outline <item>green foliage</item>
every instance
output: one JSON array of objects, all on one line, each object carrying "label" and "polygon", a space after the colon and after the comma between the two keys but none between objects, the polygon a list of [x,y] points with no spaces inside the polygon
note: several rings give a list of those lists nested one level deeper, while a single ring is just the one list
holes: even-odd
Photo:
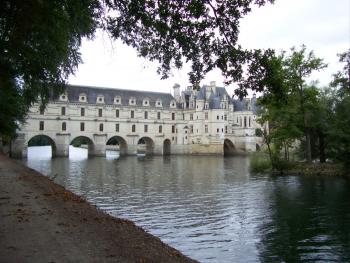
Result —
[{"label": "green foliage", "polygon": [[263,135],[263,131],[259,128],[255,129],[255,136],[260,137],[264,136]]},{"label": "green foliage", "polygon": [[237,44],[240,19],[249,13],[253,5],[261,6],[267,3],[273,3],[275,0],[208,1],[193,0],[189,1],[147,0],[122,0],[120,1],[106,1],[107,7],[115,11],[106,21],[106,27],[115,39],[120,39],[125,43],[135,48],[140,56],[145,57],[153,61],[158,61],[160,65],[158,71],[163,78],[167,78],[172,67],[181,68],[184,61],[191,63],[192,69],[189,75],[191,83],[198,84],[205,74],[215,68],[219,68],[229,82],[238,81],[243,75],[244,65],[263,52],[247,51]]},{"label": "green foliage", "polygon": [[333,75],[333,79],[331,83],[331,86],[338,89],[338,94],[342,97],[350,95],[350,48],[349,50],[340,54],[338,54],[340,63],[341,62],[345,64],[342,70],[337,72]]},{"label": "green foliage", "polygon": [[56,0],[42,1],[29,0],[25,1],[18,1],[2,0],[0,4],[0,94],[1,99],[0,130],[0,137],[13,137],[18,124],[24,119],[27,111],[31,104],[37,101],[39,97],[43,107],[50,98],[62,92],[67,78],[76,68],[81,61],[80,57],[79,48],[83,37],[92,37],[98,23],[100,3],[96,0],[73,1],[75,0],[61,1]]},{"label": "green foliage", "polygon": [[257,84],[265,87],[265,91],[264,96],[258,101],[265,111],[260,112],[261,122],[269,122],[270,130],[269,134],[270,140],[276,148],[278,155],[284,150],[284,160],[289,160],[289,148],[291,148],[296,140],[300,141],[302,137],[305,137],[305,150],[307,159],[311,161],[310,135],[313,121],[313,114],[316,110],[318,92],[315,87],[310,87],[305,84],[305,80],[314,70],[320,70],[326,66],[321,59],[315,57],[313,52],[306,53],[306,47],[303,45],[299,51],[292,47],[290,56],[283,52],[278,56],[271,54],[271,58],[264,58],[265,69],[264,74],[260,74],[253,77]]},{"label": "green foliage", "polygon": [[265,154],[264,154],[257,153],[250,156],[250,170],[255,173],[262,173],[271,171],[271,163],[268,156]]}]

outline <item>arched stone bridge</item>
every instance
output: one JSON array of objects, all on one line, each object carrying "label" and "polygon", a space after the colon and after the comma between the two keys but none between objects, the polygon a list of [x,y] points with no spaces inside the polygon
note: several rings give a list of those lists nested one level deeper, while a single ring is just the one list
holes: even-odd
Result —
[{"label": "arched stone bridge", "polygon": [[[52,147],[52,157],[64,157],[69,155],[69,145],[83,145],[87,147],[89,156],[105,156],[106,150],[110,149],[119,150],[120,155],[135,155],[139,152],[145,153],[149,155],[168,155],[175,152],[173,148],[172,150],[171,139],[163,136],[155,137],[139,135],[131,135],[123,136],[105,133],[104,134],[88,133],[89,132],[75,134],[69,133],[61,133],[49,132],[41,133],[19,133],[17,138],[12,145],[12,155],[18,158],[27,157],[27,147],[39,139],[46,142]],[[173,147],[177,148],[174,144]]]}]

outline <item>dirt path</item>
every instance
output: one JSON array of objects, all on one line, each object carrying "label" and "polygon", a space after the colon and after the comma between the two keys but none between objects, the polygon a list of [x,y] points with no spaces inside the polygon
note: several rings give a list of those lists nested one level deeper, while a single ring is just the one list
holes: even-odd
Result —
[{"label": "dirt path", "polygon": [[129,221],[113,218],[100,211],[77,196],[51,181],[47,178],[17,162],[0,154],[0,262],[126,262],[195,262],[184,256],[179,252],[163,243],[157,238],[149,234]]}]

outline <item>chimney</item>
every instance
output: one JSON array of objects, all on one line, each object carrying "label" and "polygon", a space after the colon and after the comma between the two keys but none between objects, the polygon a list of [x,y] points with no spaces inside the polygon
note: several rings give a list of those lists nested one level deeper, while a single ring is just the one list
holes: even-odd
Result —
[{"label": "chimney", "polygon": [[174,91],[174,97],[176,101],[176,102],[180,102],[180,97],[181,99],[180,94],[180,85],[176,83],[176,85],[175,83],[173,87]]},{"label": "chimney", "polygon": [[210,83],[210,87],[213,93],[215,94],[216,92],[216,82],[215,81],[211,81]]}]

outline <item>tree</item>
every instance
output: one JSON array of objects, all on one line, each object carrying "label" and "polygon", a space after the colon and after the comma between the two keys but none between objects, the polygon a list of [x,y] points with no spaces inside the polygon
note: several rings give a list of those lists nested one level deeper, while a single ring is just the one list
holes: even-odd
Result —
[{"label": "tree", "polygon": [[245,50],[237,44],[239,29],[239,22],[242,17],[251,11],[252,5],[262,6],[267,3],[273,3],[273,0],[212,1],[208,0],[171,1],[165,0],[123,0],[119,1],[106,1],[106,5],[112,10],[116,11],[113,16],[107,18],[106,27],[115,39],[120,39],[125,43],[134,47],[138,51],[139,55],[160,63],[158,71],[165,79],[173,66],[180,68],[184,61],[192,63],[192,69],[188,76],[193,84],[198,84],[205,74],[215,68],[219,68],[227,78],[229,82],[241,80],[244,66],[257,53]]},{"label": "tree", "polygon": [[55,0],[45,1],[2,0],[0,4],[0,124],[0,136],[6,138],[14,135],[19,122],[23,121],[30,105],[40,99],[43,107],[50,97],[62,92],[67,78],[76,68],[81,61],[79,49],[83,37],[92,37],[99,22],[100,12],[100,3],[96,0],[88,0],[76,1],[72,0],[62,1]]},{"label": "tree", "polygon": [[158,71],[163,78],[167,77],[172,67],[181,67],[184,62],[193,64],[189,77],[191,82],[197,85],[207,72],[218,67],[230,82],[240,80],[243,75],[244,64],[249,64],[258,55],[265,52],[248,51],[237,45],[239,30],[239,20],[250,11],[253,5],[261,6],[274,0],[213,1],[207,0],[174,1],[162,0],[77,0],[47,0],[43,1],[33,0],[2,0],[0,6],[0,95],[2,99],[0,119],[0,136],[13,136],[18,123],[24,120],[25,114],[32,103],[37,102],[39,97],[43,108],[51,96],[55,96],[63,91],[68,76],[73,73],[81,61],[79,49],[83,37],[92,38],[97,27],[110,32],[114,39],[120,39],[126,44],[135,47],[140,56],[160,62]]},{"label": "tree", "polygon": [[[243,87],[254,85],[265,92],[267,100],[266,102],[269,106],[269,100],[276,104],[273,106],[283,106],[278,110],[286,110],[283,108],[290,107],[288,101],[292,99],[293,101],[298,100],[298,108],[296,113],[300,114],[302,120],[300,128],[303,130],[305,138],[305,148],[307,161],[311,162],[311,141],[310,136],[311,130],[310,123],[312,123],[310,112],[307,105],[312,98],[305,92],[306,84],[306,78],[310,76],[313,71],[322,69],[326,66],[320,58],[315,57],[313,52],[306,53],[306,47],[302,46],[300,50],[292,47],[290,56],[283,52],[277,57],[273,52],[265,53],[256,57],[257,59],[253,61],[252,65],[249,69],[249,74]],[[288,136],[289,131],[295,130],[287,128],[285,136]],[[288,120],[289,115],[287,111],[285,118]],[[275,103],[281,100],[278,104]]]},{"label": "tree", "polygon": [[334,93],[331,100],[332,104],[332,125],[328,131],[329,137],[329,145],[328,149],[332,157],[337,160],[344,162],[348,169],[350,166],[350,135],[349,131],[350,127],[350,50],[349,50],[339,55],[339,61],[345,63],[342,71],[340,71],[333,75],[333,80],[331,83],[331,87],[335,88],[335,95]]},{"label": "tree", "polygon": [[350,48],[349,50],[340,54],[338,54],[339,58],[339,62],[343,63],[345,64],[342,70],[334,74],[332,82],[330,84],[332,87],[337,88],[340,96],[343,97],[350,94]]}]

